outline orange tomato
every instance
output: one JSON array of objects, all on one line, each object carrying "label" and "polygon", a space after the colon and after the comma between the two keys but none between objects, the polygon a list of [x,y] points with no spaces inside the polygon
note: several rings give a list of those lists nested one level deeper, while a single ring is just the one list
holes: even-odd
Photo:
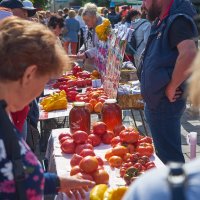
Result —
[{"label": "orange tomato", "polygon": [[94,110],[94,112],[98,113],[101,112],[103,105],[101,102],[99,102],[95,105]]},{"label": "orange tomato", "polygon": [[91,99],[89,102],[93,107],[94,108],[97,103],[97,100],[95,99]]},{"label": "orange tomato", "polygon": [[92,76],[97,77],[99,77],[99,72],[97,70],[93,70],[92,72]]},{"label": "orange tomato", "polygon": [[80,162],[79,164],[80,170],[81,168],[84,172],[88,173],[91,173],[97,170],[98,166],[98,160],[93,156],[88,156],[84,157]]},{"label": "orange tomato", "polygon": [[114,156],[113,151],[112,153],[112,149],[110,149],[106,152],[105,157],[105,159],[108,161],[110,157]]},{"label": "orange tomato", "polygon": [[122,165],[123,161],[121,157],[117,156],[113,156],[109,158],[109,165],[112,167],[118,168]]},{"label": "orange tomato", "polygon": [[122,146],[117,146],[112,149],[112,153],[116,156],[118,156],[122,158],[123,158],[123,157],[127,152],[128,154],[128,149],[126,147]]},{"label": "orange tomato", "polygon": [[125,154],[123,157],[123,161],[126,162],[131,158],[131,154],[129,153]]},{"label": "orange tomato", "polygon": [[109,175],[105,170],[101,169],[100,169],[96,171],[92,174],[94,180],[96,183],[97,184],[107,184],[109,181]]}]

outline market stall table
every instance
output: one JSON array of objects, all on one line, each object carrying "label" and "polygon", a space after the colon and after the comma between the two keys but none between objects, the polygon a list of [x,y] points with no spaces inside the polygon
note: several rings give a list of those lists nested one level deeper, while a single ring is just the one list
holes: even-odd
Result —
[{"label": "market stall table", "polygon": [[[62,132],[69,132],[69,128],[65,128],[61,129],[55,129],[53,130],[49,139],[46,153],[46,157],[48,160],[48,171],[57,173],[59,175],[69,175],[71,168],[70,164],[70,160],[72,156],[72,154],[63,154],[60,148],[58,137]],[[125,185],[125,183],[123,179],[119,177],[119,169],[113,168],[110,167],[106,161],[104,157],[105,154],[107,150],[111,148],[111,146],[102,144],[99,146],[95,147],[94,151],[96,155],[101,157],[105,162],[104,166],[110,177],[109,182],[110,187],[113,187]],[[156,155],[155,155],[151,157],[151,160],[155,162],[157,168],[165,167],[165,166],[159,159]],[[56,198],[56,200],[66,200],[67,198],[65,194],[59,193]],[[89,199],[89,193],[87,193],[87,199]]]},{"label": "market stall table", "polygon": [[68,123],[69,113],[72,108],[72,103],[68,103],[67,109],[63,110],[57,110],[49,112],[44,112],[46,111],[42,110],[40,104],[39,107],[39,116],[40,130],[41,136],[40,140],[41,150],[44,151],[46,150],[46,146],[49,135],[48,133],[50,133],[52,129],[68,127]]}]

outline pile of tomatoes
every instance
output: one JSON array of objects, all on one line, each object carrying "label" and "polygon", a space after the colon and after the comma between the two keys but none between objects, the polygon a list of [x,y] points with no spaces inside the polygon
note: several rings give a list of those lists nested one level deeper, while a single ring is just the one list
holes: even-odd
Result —
[{"label": "pile of tomatoes", "polygon": [[127,156],[124,157],[124,161],[120,168],[120,177],[124,178],[124,179],[128,186],[132,181],[133,181],[141,174],[145,172],[145,171],[155,167],[155,164],[152,160],[151,162],[148,156],[141,156],[140,153],[136,153],[130,154],[131,153],[125,155]]}]

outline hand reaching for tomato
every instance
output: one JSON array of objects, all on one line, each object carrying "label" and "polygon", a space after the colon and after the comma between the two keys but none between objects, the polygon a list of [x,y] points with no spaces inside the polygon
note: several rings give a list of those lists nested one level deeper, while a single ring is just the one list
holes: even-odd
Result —
[{"label": "hand reaching for tomato", "polygon": [[60,190],[58,191],[66,193],[70,199],[73,195],[75,198],[75,199],[79,199],[79,194],[81,197],[81,199],[85,199],[85,191],[87,192],[89,187],[90,188],[92,187],[96,184],[95,183],[91,181],[78,178],[74,177],[59,177],[60,181]]}]

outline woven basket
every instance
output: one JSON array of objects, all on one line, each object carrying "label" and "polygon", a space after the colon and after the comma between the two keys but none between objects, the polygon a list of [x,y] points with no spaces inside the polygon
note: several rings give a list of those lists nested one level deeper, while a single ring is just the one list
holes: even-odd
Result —
[{"label": "woven basket", "polygon": [[120,71],[120,82],[123,83],[130,81],[137,80],[138,80],[138,78],[135,70],[126,70],[124,69]]},{"label": "woven basket", "polygon": [[144,104],[143,99],[141,95],[142,94],[130,94],[126,95],[118,95],[117,100],[118,100],[118,104],[120,105],[122,109],[144,109]]}]

